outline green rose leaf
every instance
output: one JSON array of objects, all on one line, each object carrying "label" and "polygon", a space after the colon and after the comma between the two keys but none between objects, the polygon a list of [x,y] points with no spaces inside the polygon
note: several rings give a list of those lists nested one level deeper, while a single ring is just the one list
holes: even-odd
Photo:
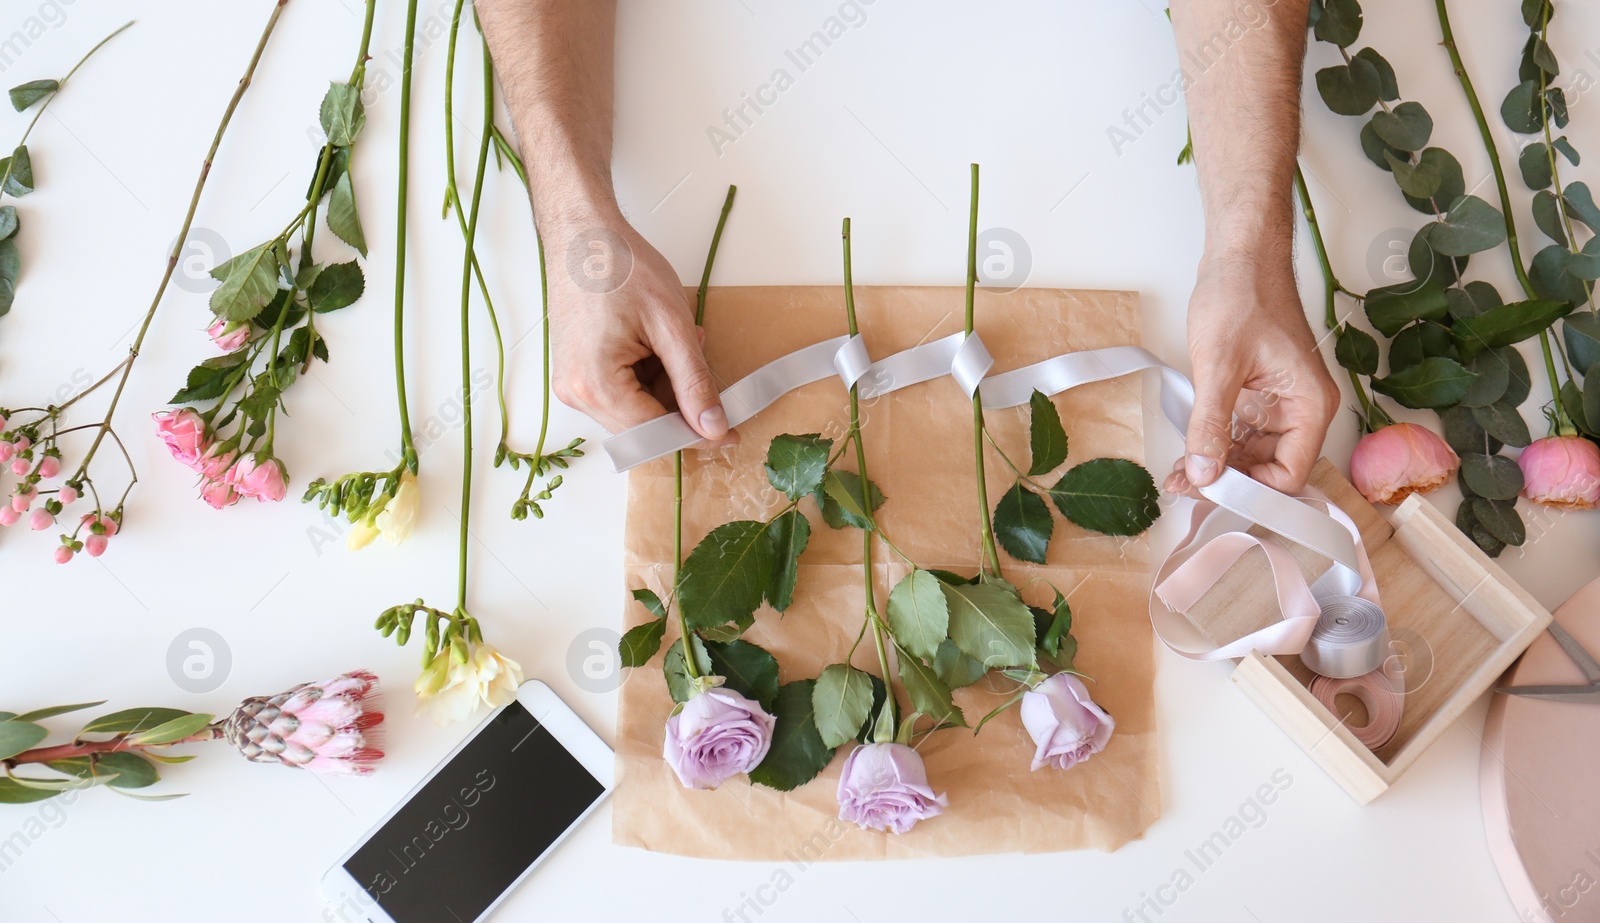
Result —
[{"label": "green rose leaf", "polygon": [[1101,458],[1082,463],[1068,470],[1050,491],[1051,498],[1066,518],[1083,528],[1109,535],[1137,535],[1146,530],[1159,515],[1159,495],[1149,472],[1141,466],[1123,459]]},{"label": "green rose leaf", "polygon": [[1001,545],[1011,556],[1020,560],[1041,564],[1045,563],[1048,544],[1053,530],[1053,519],[1045,501],[1018,481],[999,501],[993,513],[993,524],[995,535]]},{"label": "green rose leaf", "polygon": [[772,654],[759,646],[742,639],[723,643],[707,642],[705,646],[710,658],[714,673],[725,678],[727,687],[744,696],[759,703],[770,712],[779,693],[778,662]]},{"label": "green rose leaf", "polygon": [[825,746],[816,727],[813,706],[815,681],[807,679],[785,684],[779,690],[771,712],[776,721],[771,745],[766,758],[748,774],[751,782],[781,791],[790,791],[814,779],[829,764],[835,749]]},{"label": "green rose leaf", "polygon": [[1446,407],[1460,402],[1475,376],[1457,361],[1441,357],[1429,357],[1416,365],[1382,378],[1372,378],[1373,390],[1391,397],[1403,406],[1414,409]]},{"label": "green rose leaf", "polygon": [[1315,75],[1318,90],[1329,109],[1338,114],[1349,116],[1365,115],[1378,101],[1381,88],[1381,77],[1371,62],[1360,58],[1353,58],[1350,63],[1332,66],[1318,70]]},{"label": "green rose leaf", "polygon": [[1365,297],[1364,306],[1368,319],[1379,332],[1393,338],[1405,327],[1420,319],[1439,320],[1449,312],[1450,302],[1446,295],[1443,279],[1430,276],[1370,290]]},{"label": "green rose leaf", "polygon": [[355,261],[327,265],[316,277],[307,293],[307,297],[313,311],[317,313],[328,313],[348,306],[360,298],[364,292],[364,276],[360,267]]},{"label": "green rose leaf", "polygon": [[1461,458],[1460,476],[1465,486],[1477,496],[1490,499],[1513,500],[1523,487],[1523,477],[1517,462],[1500,455],[1485,455],[1469,454]]},{"label": "green rose leaf", "polygon": [[770,444],[764,469],[769,483],[791,500],[796,500],[817,490],[822,484],[832,446],[832,440],[814,433],[801,435],[783,434],[775,437]]},{"label": "green rose leaf", "polygon": [[53,79],[41,79],[24,83],[12,88],[8,92],[10,101],[15,111],[20,112],[59,89],[60,83]]},{"label": "green rose leaf", "polygon": [[624,633],[619,643],[619,653],[622,666],[631,668],[643,666],[659,651],[663,640],[666,623],[664,619],[660,618],[635,626]]},{"label": "green rose leaf", "polygon": [[48,736],[48,730],[37,724],[14,718],[0,723],[0,759],[7,759],[36,746]]},{"label": "green rose leaf", "polygon": [[[693,691],[684,656],[683,643],[673,643],[664,659],[663,670],[671,698],[677,703],[687,702]],[[713,670],[706,647],[699,637],[691,634],[690,638],[697,662],[700,676],[710,675]]]},{"label": "green rose leaf", "polygon": [[1370,334],[1346,323],[1340,327],[1335,345],[1335,356],[1340,366],[1361,375],[1370,376],[1377,373],[1379,364],[1379,348],[1374,338]]},{"label": "green rose leaf", "polygon": [[278,262],[270,242],[252,248],[211,269],[211,275],[222,282],[210,295],[210,307],[216,315],[229,321],[242,322],[250,320],[262,311],[278,294]]},{"label": "green rose leaf", "polygon": [[1031,667],[1035,665],[1033,620],[1027,606],[1010,590],[991,583],[957,586],[940,584],[949,606],[950,636],[959,650],[988,667]]},{"label": "green rose leaf", "polygon": [[368,252],[350,175],[346,171],[333,186],[327,214],[327,224],[334,234],[357,251],[361,256],[366,257]]},{"label": "green rose leaf", "polygon": [[710,628],[748,616],[759,606],[771,582],[775,562],[772,543],[768,535],[769,523],[741,519],[714,528],[689,554],[679,575],[677,596],[682,613],[692,629]]},{"label": "green rose leaf", "polygon": [[1363,21],[1363,16],[1359,3],[1354,0],[1327,0],[1321,6],[1321,13],[1314,26],[1314,35],[1320,41],[1328,42],[1344,48],[1354,43],[1359,36]]},{"label": "green rose leaf", "polygon": [[897,653],[898,671],[914,710],[930,717],[937,723],[946,723],[958,727],[967,727],[963,713],[953,702],[951,689],[941,680],[933,668],[901,648]]},{"label": "green rose leaf", "polygon": [[1568,184],[1563,191],[1563,200],[1571,216],[1587,225],[1591,231],[1600,232],[1600,207],[1597,207],[1589,187],[1584,182],[1574,182]]},{"label": "green rose leaf", "polygon": [[1030,446],[1031,458],[1028,474],[1035,477],[1047,474],[1065,462],[1068,452],[1068,439],[1057,409],[1051,399],[1038,390],[1034,390],[1030,398]]},{"label": "green rose leaf", "polygon": [[631,591],[632,598],[640,603],[657,619],[664,619],[667,614],[666,607],[655,592],[647,588],[636,588]]},{"label": "green rose leaf", "polygon": [[867,482],[864,501],[862,479],[853,472],[834,469],[828,471],[823,481],[822,490],[818,495],[818,503],[827,524],[835,529],[847,526],[863,529],[871,529],[872,523],[867,512],[869,508],[874,511],[883,504],[885,497],[875,483]]},{"label": "green rose leaf", "polygon": [[188,373],[184,387],[174,394],[169,403],[179,404],[200,402],[220,398],[226,389],[229,378],[235,374],[238,368],[248,357],[245,350],[209,358],[191,369]]},{"label": "green rose leaf", "polygon": [[137,745],[149,745],[174,743],[197,733],[211,724],[213,716],[205,714],[189,714],[171,720],[131,736],[130,742]]},{"label": "green rose leaf", "polygon": [[1554,193],[1546,189],[1536,193],[1532,202],[1532,210],[1536,225],[1542,233],[1553,240],[1564,249],[1567,244],[1567,238],[1558,201]]},{"label": "green rose leaf", "polygon": [[34,191],[34,179],[29,151],[25,144],[16,147],[11,157],[0,161],[0,173],[4,178],[0,188],[5,193],[17,198],[23,197]]},{"label": "green rose leaf", "polygon": [[1586,375],[1600,358],[1600,316],[1587,312],[1577,312],[1567,316],[1563,324],[1563,334],[1570,360],[1579,369],[1584,370]]},{"label": "green rose leaf", "polygon": [[798,575],[799,558],[807,546],[811,531],[809,520],[795,508],[774,518],[768,530],[768,536],[772,547],[773,565],[768,585],[764,590],[764,596],[773,609],[783,613],[792,602]]},{"label": "green rose leaf", "polygon": [[1063,640],[1071,640],[1072,613],[1066,597],[1057,590],[1050,610],[1043,610],[1046,619],[1036,619],[1036,643],[1040,650],[1053,658],[1062,651]]},{"label": "green rose leaf", "polygon": [[893,587],[888,597],[887,610],[890,627],[897,643],[914,655],[931,661],[936,659],[941,645],[949,631],[949,607],[938,578],[927,570],[915,569]]},{"label": "green rose leaf", "polygon": [[981,662],[963,653],[951,639],[947,638],[941,642],[932,663],[933,668],[942,681],[951,689],[963,688],[971,685],[987,674],[988,668]]},{"label": "green rose leaf", "polygon": [[1459,319],[1452,330],[1462,355],[1468,359],[1485,349],[1510,345],[1531,337],[1548,328],[1558,319],[1573,311],[1572,303],[1547,299],[1531,299],[1495,307],[1475,316]]},{"label": "green rose leaf", "polygon": [[1411,100],[1399,104],[1389,111],[1381,110],[1374,114],[1371,120],[1375,133],[1387,144],[1403,151],[1419,151],[1426,147],[1433,128],[1433,122],[1430,115],[1422,105]]},{"label": "green rose leaf", "polygon": [[321,126],[329,141],[337,147],[350,147],[364,125],[366,118],[359,91],[352,85],[332,82],[320,106],[320,118]]},{"label": "green rose leaf", "polygon": [[835,748],[855,738],[870,717],[873,698],[872,682],[867,674],[846,664],[832,664],[825,668],[816,682],[812,695],[814,722],[825,747]]},{"label": "green rose leaf", "polygon": [[1540,131],[1544,123],[1542,109],[1538,103],[1538,84],[1530,79],[1521,82],[1511,89],[1501,104],[1500,113],[1505,124],[1514,132],[1528,134]]},{"label": "green rose leaf", "polygon": [[1552,184],[1553,178],[1551,167],[1552,149],[1542,142],[1534,142],[1524,147],[1518,157],[1518,163],[1521,174],[1527,187],[1532,190],[1544,190]]},{"label": "green rose leaf", "polygon": [[0,239],[0,316],[8,314],[14,302],[16,285],[20,274],[20,255],[13,239]]}]

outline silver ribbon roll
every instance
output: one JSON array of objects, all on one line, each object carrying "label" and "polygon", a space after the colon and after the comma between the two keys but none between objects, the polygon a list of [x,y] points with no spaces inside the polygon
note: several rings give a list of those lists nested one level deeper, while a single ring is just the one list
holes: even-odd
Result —
[{"label": "silver ribbon roll", "polygon": [[1300,656],[1306,667],[1323,676],[1341,679],[1358,677],[1380,668],[1389,652],[1389,639],[1383,610],[1371,601],[1357,596],[1329,596],[1319,599],[1321,616]]}]

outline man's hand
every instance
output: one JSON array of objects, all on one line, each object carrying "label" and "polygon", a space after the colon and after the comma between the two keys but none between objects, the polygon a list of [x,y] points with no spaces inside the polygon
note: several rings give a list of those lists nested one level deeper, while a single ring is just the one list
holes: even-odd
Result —
[{"label": "man's hand", "polygon": [[552,377],[555,394],[564,403],[590,416],[614,433],[677,408],[698,434],[714,442],[730,435],[715,380],[702,355],[702,335],[674,268],[618,214],[553,223],[546,245],[551,266]]},{"label": "man's hand", "polygon": [[1189,307],[1189,337],[1197,399],[1186,440],[1186,456],[1177,463],[1163,488],[1170,492],[1192,494],[1193,486],[1211,484],[1226,463],[1277,489],[1291,494],[1304,486],[1327,429],[1339,406],[1339,394],[1305,319],[1287,255],[1262,264],[1254,259],[1207,258],[1201,265]]}]

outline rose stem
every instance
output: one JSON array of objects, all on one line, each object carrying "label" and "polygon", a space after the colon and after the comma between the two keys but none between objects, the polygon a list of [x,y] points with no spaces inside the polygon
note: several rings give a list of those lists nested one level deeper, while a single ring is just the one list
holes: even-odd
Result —
[{"label": "rose stem", "polygon": [[[982,571],[1000,576],[1000,566],[994,536],[989,518],[984,460],[983,441],[985,423],[980,390],[974,390],[972,401],[974,425],[974,448],[982,541],[985,561],[979,565]],[[965,301],[965,334],[970,337],[974,330],[974,312],[975,284],[977,279],[976,256],[977,221],[979,197],[979,165],[974,162],[971,166],[971,177]]]},{"label": "rose stem", "polygon": [[47,94],[18,142],[18,146],[24,145],[34,127],[46,109],[71,77],[99,50],[112,39],[133,25],[134,21],[130,20],[103,38],[94,46],[71,68],[66,75],[58,80],[56,88]]},{"label": "rose stem", "polygon": [[[1507,236],[1507,241],[1516,276],[1527,297],[1537,298],[1522,261],[1515,224],[1511,211],[1504,172],[1498,152],[1481,105],[1456,45],[1444,0],[1434,0],[1443,41],[1456,75],[1472,110],[1482,141],[1491,162]],[[1560,386],[1554,363],[1548,330],[1541,330],[1538,335],[1552,394],[1552,427],[1557,435],[1567,436],[1576,435],[1576,428],[1562,406],[1560,399]]]},{"label": "rose stem", "polygon": [[398,172],[396,214],[394,307],[393,314],[393,348],[403,465],[414,474],[418,471],[418,456],[413,441],[407,402],[404,349],[404,320],[407,232],[410,120],[415,31],[418,0],[408,0],[404,40],[398,136]]}]

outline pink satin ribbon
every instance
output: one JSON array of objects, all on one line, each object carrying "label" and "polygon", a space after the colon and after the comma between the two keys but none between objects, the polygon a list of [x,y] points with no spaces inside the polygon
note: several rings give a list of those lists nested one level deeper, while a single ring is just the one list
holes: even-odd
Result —
[{"label": "pink satin ribbon", "polygon": [[1364,725],[1345,724],[1358,741],[1371,750],[1379,749],[1388,743],[1398,730],[1403,712],[1403,674],[1398,678],[1389,670],[1379,669],[1354,678],[1315,677],[1310,686],[1310,693],[1335,716],[1340,714],[1335,700],[1341,695],[1351,695],[1361,702],[1369,718]]}]

